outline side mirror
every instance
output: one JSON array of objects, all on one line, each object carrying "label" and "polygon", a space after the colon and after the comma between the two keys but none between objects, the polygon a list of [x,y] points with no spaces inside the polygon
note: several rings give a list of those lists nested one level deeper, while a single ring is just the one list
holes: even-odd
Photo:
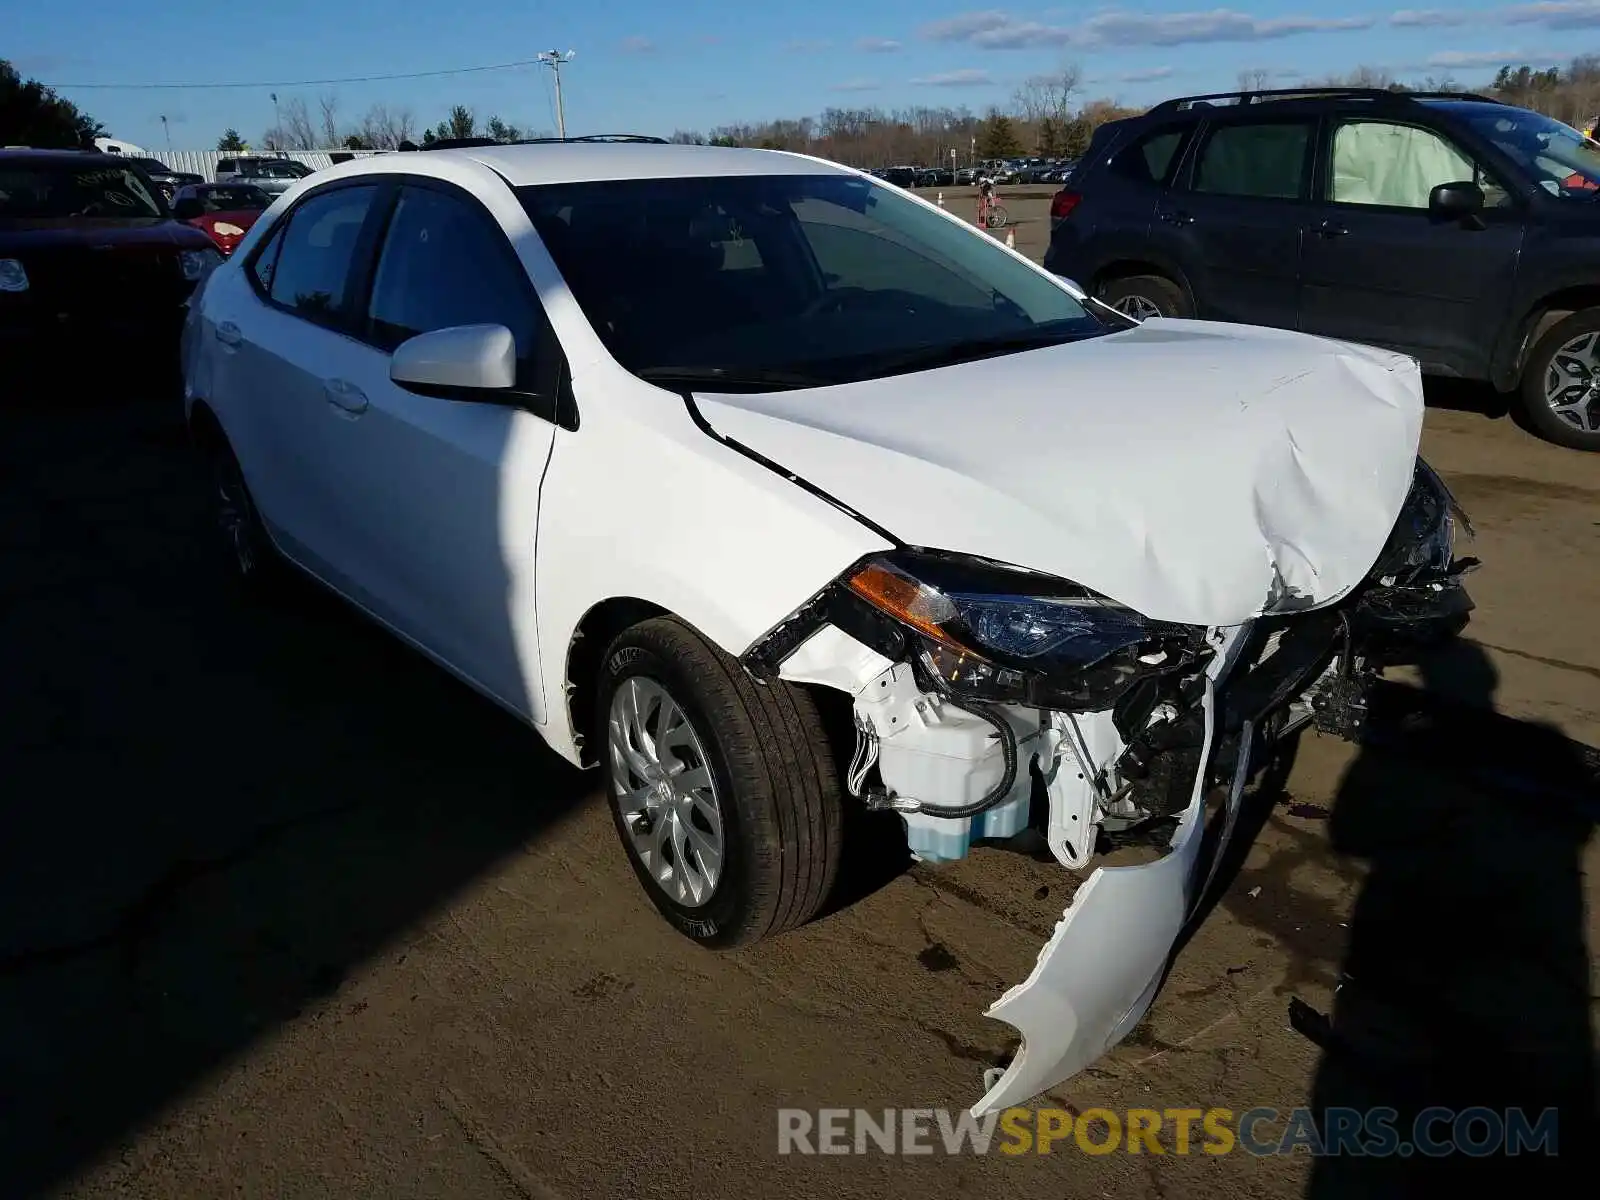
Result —
[{"label": "side mirror", "polygon": [[185,197],[174,202],[172,206],[173,215],[177,220],[189,221],[204,215],[204,208],[200,200],[190,197]]},{"label": "side mirror", "polygon": [[1453,181],[1434,186],[1429,195],[1429,211],[1434,217],[1450,220],[1459,220],[1475,216],[1485,207],[1485,195],[1481,187],[1470,181]]},{"label": "side mirror", "polygon": [[419,394],[449,399],[510,402],[516,378],[517,362],[515,340],[509,329],[499,323],[451,327],[423,333],[408,339],[393,352],[389,376],[394,383]]}]

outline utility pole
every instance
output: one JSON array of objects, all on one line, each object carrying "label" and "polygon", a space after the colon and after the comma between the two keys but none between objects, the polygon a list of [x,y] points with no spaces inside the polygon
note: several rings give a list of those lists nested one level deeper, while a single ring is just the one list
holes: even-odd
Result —
[{"label": "utility pole", "polygon": [[274,127],[272,140],[273,144],[271,148],[277,150],[281,150],[282,135],[281,118],[279,111],[279,99],[277,93],[273,92],[270,97],[274,105]]},{"label": "utility pole", "polygon": [[554,50],[537,53],[537,60],[551,69],[554,76],[558,129],[558,136],[564,140],[566,136],[564,118],[564,109],[561,78],[561,67],[571,62],[575,57],[575,51],[569,50],[564,53]]},{"label": "utility pole", "polygon": [[160,120],[163,126],[166,147],[169,157],[172,151],[168,118],[166,115],[161,115]]}]

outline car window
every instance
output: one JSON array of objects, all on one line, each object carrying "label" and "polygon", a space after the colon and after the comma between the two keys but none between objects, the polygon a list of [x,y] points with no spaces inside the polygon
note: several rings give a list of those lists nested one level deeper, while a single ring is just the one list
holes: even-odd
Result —
[{"label": "car window", "polygon": [[1279,120],[1225,124],[1213,127],[1203,143],[1195,169],[1194,191],[1229,196],[1295,200],[1303,195],[1304,171],[1311,139],[1311,122]]},{"label": "car window", "polygon": [[1125,178],[1141,183],[1158,185],[1166,181],[1188,130],[1187,126],[1155,130],[1137,139],[1113,156],[1110,166],[1113,172]]},{"label": "car window", "polygon": [[341,307],[361,227],[379,187],[374,184],[335,189],[315,195],[298,205],[290,215],[268,288],[272,301],[314,319],[324,319]]},{"label": "car window", "polygon": [[669,375],[705,377],[711,390],[769,390],[810,381],[843,382],[920,369],[914,364],[963,361],[1107,332],[1069,292],[995,243],[994,239],[913,200],[897,187],[851,176],[818,174],[626,180],[528,186],[516,191],[568,287],[609,352],[627,369],[651,379]]},{"label": "car window", "polygon": [[1438,134],[1417,126],[1375,121],[1351,121],[1338,126],[1333,137],[1326,198],[1336,203],[1426,209],[1432,189],[1439,184],[1462,181],[1475,182],[1482,178],[1471,159]]},{"label": "car window", "polygon": [[529,282],[505,237],[477,204],[429,188],[403,188],[380,254],[367,314],[370,340],[387,350],[420,333],[456,326],[489,323],[506,325],[516,337],[519,361],[531,361],[538,326]]},{"label": "car window", "polygon": [[287,221],[279,221],[276,227],[265,241],[253,260],[249,268],[255,283],[263,294],[271,295],[273,275],[287,225]]},{"label": "car window", "polygon": [[216,170],[218,173],[231,172],[235,169],[235,160],[227,159],[220,159],[217,164]]}]

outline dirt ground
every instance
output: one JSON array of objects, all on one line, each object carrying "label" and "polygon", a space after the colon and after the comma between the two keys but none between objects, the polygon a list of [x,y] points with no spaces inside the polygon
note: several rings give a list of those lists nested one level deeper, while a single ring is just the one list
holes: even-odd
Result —
[{"label": "dirt ground", "polygon": [[[832,1196],[1270,1197],[1406,1195],[1415,1163],[1235,1154],[789,1157],[777,1154],[778,1107],[965,1107],[981,1093],[981,1072],[1014,1050],[1011,1031],[980,1013],[1027,970],[1078,881],[1063,869],[995,848],[944,869],[907,868],[887,829],[864,832],[836,912],[793,934],[737,955],[713,956],[668,933],[633,881],[591,778],[569,770],[514,721],[333,602],[307,590],[265,609],[232,594],[202,534],[202,498],[170,406],[109,392],[0,410],[0,1144],[0,1195],[385,1197]],[[1466,642],[1378,695],[1366,746],[1307,736],[1282,788],[1257,793],[1226,895],[1180,956],[1148,1019],[1124,1045],[1041,1103],[1085,1108],[1559,1104],[1568,1163],[1593,1133],[1597,777],[1600,740],[1600,470],[1594,457],[1542,445],[1468,391],[1435,389],[1423,447],[1475,519],[1477,613]],[[1012,201],[1021,249],[1043,249],[1044,201]],[[1289,1026],[1294,997],[1336,1017],[1323,1046]],[[1496,1164],[1453,1161],[1480,1181]]]}]

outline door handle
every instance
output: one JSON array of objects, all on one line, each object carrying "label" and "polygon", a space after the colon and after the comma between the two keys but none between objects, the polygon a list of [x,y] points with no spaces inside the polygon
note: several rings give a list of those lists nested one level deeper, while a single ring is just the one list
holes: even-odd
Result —
[{"label": "door handle", "polygon": [[214,335],[219,342],[228,347],[238,347],[242,342],[242,334],[239,328],[234,322],[224,321],[215,326]]},{"label": "door handle", "polygon": [[1160,214],[1160,219],[1166,223],[1179,226],[1186,226],[1194,223],[1194,218],[1191,214],[1181,211],[1165,211]]},{"label": "door handle", "polygon": [[347,413],[358,415],[365,412],[369,405],[368,399],[362,391],[350,382],[340,379],[329,379],[324,383],[324,394],[329,403]]},{"label": "door handle", "polygon": [[1349,231],[1347,227],[1336,221],[1330,219],[1322,221],[1314,231],[1321,237],[1330,238],[1348,235]]}]

